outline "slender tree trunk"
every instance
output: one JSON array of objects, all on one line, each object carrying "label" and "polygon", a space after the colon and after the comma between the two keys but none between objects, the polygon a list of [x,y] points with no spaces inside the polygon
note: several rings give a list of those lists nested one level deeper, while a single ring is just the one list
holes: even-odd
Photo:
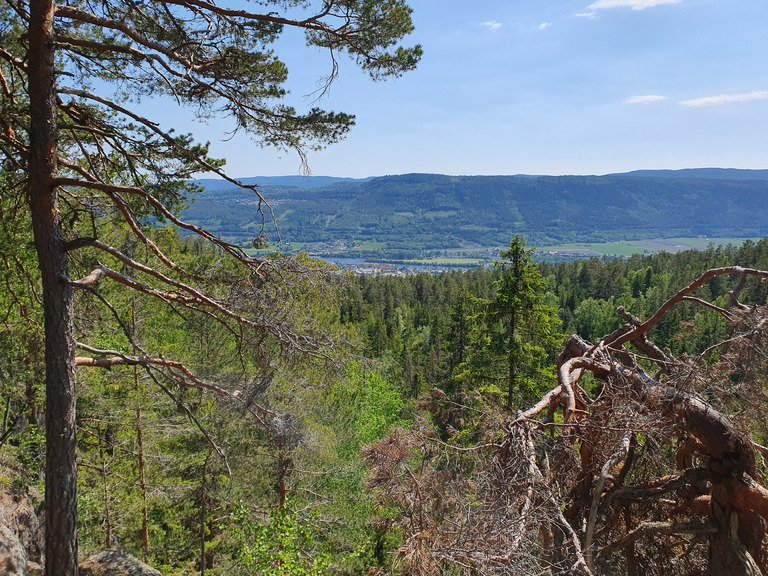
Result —
[{"label": "slender tree trunk", "polygon": [[42,278],[45,328],[46,402],[45,412],[46,428],[46,489],[45,498],[46,520],[46,576],[62,575],[77,576],[77,559],[76,522],[77,517],[76,490],[77,482],[75,404],[75,349],[73,315],[73,290],[69,282],[68,267],[61,227],[56,186],[58,145],[53,34],[55,6],[51,0],[31,0],[30,7],[29,51],[28,55],[30,108],[29,198],[35,242]]},{"label": "slender tree trunk", "polygon": [[25,359],[25,363],[28,374],[25,387],[26,409],[30,425],[37,426],[40,422],[41,408],[38,404],[38,400],[35,388],[38,374],[35,369],[35,365],[39,352],[37,341],[26,332],[23,337],[23,341],[24,349],[28,351]]},{"label": "slender tree trunk", "polygon": [[102,478],[104,503],[105,509],[105,548],[112,548],[112,530],[109,495],[108,478],[107,462],[103,460],[101,472]]},{"label": "slender tree trunk", "polygon": [[207,517],[209,512],[206,491],[206,480],[208,467],[212,453],[213,452],[209,449],[203,465],[200,489],[200,576],[204,576],[209,563],[207,558],[206,539]]},{"label": "slender tree trunk", "polygon": [[[149,562],[149,537],[148,522],[147,489],[143,438],[142,415],[141,400],[139,399],[137,403],[136,412],[136,422],[137,444],[140,487],[142,498],[142,526],[141,530],[142,536],[142,549],[144,562]],[[139,386],[138,368],[134,367],[134,381],[137,394],[140,390]]]},{"label": "slender tree trunk", "polygon": [[[149,562],[149,537],[148,522],[147,491],[145,459],[143,437],[142,410],[142,399],[138,366],[134,366],[133,374],[134,378],[134,388],[137,400],[136,407],[136,427],[139,475],[140,487],[142,498],[142,544],[143,562]],[[131,317],[131,327],[132,334],[135,338],[136,326],[136,311],[137,303],[135,299],[132,304]],[[136,356],[139,351],[134,347],[133,352]]]},{"label": "slender tree trunk", "polygon": [[516,241],[512,247],[512,277],[514,280],[512,294],[508,295],[512,300],[508,325],[508,340],[507,344],[508,348],[508,390],[507,409],[512,410],[517,389],[516,373],[518,356],[517,351],[518,343],[516,338],[518,305],[517,300],[519,296],[521,273],[521,253],[522,247]]},{"label": "slender tree trunk", "polygon": [[508,391],[507,408],[511,410],[514,403],[515,394],[517,389],[516,374],[516,351],[517,343],[515,338],[516,322],[516,312],[514,309],[511,311],[508,328],[508,339],[507,343],[508,349]]},{"label": "slender tree trunk", "polygon": [[289,459],[285,453],[285,449],[281,446],[278,450],[278,507],[282,513],[285,509],[286,501],[288,493],[287,478],[289,473],[288,469],[289,465]]}]

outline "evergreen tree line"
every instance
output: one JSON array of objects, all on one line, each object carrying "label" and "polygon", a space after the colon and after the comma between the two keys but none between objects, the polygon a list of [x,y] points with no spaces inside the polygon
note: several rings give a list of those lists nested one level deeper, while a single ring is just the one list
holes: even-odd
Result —
[{"label": "evergreen tree line", "polygon": [[[461,388],[462,373],[466,379],[467,363],[481,333],[489,328],[488,306],[499,302],[506,270],[498,265],[492,269],[397,276],[356,276],[341,307],[341,321],[345,324],[359,324],[366,357],[385,359],[399,380],[401,373],[405,392],[415,398],[434,387],[450,392]],[[530,250],[528,263],[544,281],[538,287],[538,303],[555,310],[554,319],[558,333],[575,334],[593,342],[619,328],[625,322],[616,311],[620,307],[639,319],[648,319],[671,295],[709,269],[732,265],[762,269],[768,266],[768,238],[756,242],[749,240],[739,247],[710,245],[707,249],[648,255],[634,255],[628,258],[593,258],[557,264],[535,263]],[[700,352],[725,336],[728,327],[721,316],[683,302],[670,312],[653,331],[654,341],[676,354]],[[700,290],[701,297],[725,305],[733,283],[726,277],[717,277]],[[748,303],[764,303],[768,294],[765,282],[746,287],[742,299]]]},{"label": "evergreen tree line", "polygon": [[[540,268],[517,236],[493,271],[415,278],[361,280],[372,300],[352,303],[371,353],[380,353],[405,394],[420,397],[410,427],[391,430],[385,439],[364,447],[379,512],[401,536],[395,573],[410,575],[467,574],[616,574],[721,573],[726,566],[733,574],[761,574],[767,493],[759,484],[765,473],[765,314],[766,240],[730,247],[618,260],[597,259]],[[442,295],[431,305],[418,297],[430,293]],[[430,321],[419,326],[404,320],[418,318]],[[459,285],[453,300],[444,294]],[[631,352],[621,345],[631,340]]]}]

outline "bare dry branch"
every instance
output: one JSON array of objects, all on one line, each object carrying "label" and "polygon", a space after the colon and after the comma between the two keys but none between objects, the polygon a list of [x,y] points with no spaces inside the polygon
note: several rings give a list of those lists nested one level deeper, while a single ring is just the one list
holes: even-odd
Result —
[{"label": "bare dry branch", "polygon": [[605,486],[609,476],[616,467],[628,457],[630,450],[631,432],[624,435],[620,447],[604,464],[599,475],[596,480],[592,495],[592,499],[586,531],[584,539],[584,553],[587,566],[594,571],[594,567],[592,546],[595,527],[597,520],[598,511]]},{"label": "bare dry branch", "polygon": [[760,278],[768,278],[768,272],[754,269],[744,268],[737,266],[731,266],[709,270],[693,282],[681,290],[661,306],[653,316],[645,322],[610,344],[616,348],[623,344],[639,338],[644,335],[664,317],[666,313],[683,300],[684,297],[699,289],[710,280],[719,276],[726,275],[739,275],[742,281],[748,276],[752,276]]},{"label": "bare dry branch", "polygon": [[598,551],[598,556],[605,556],[628,546],[632,544],[642,537],[648,534],[691,534],[695,535],[704,534],[713,534],[718,531],[718,527],[712,522],[692,522],[680,523],[658,522],[645,522],[619,540],[605,547]]}]

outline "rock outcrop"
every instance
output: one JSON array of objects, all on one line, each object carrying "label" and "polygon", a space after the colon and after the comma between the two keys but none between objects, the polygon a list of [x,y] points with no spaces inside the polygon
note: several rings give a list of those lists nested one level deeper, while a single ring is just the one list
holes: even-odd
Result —
[{"label": "rock outcrop", "polygon": [[[41,563],[44,546],[44,520],[38,516],[33,504],[34,494],[30,497],[26,492],[12,484],[1,484],[0,489],[0,525],[4,526],[14,533],[25,550],[30,561]],[[38,500],[42,500],[42,496],[37,494]]]},{"label": "rock outcrop", "polygon": [[25,550],[17,536],[8,528],[0,524],[0,574],[7,576],[27,576],[27,555]]},{"label": "rock outcrop", "polygon": [[110,549],[99,552],[80,563],[79,568],[80,576],[162,576],[161,572],[140,561],[134,557],[115,549]]}]

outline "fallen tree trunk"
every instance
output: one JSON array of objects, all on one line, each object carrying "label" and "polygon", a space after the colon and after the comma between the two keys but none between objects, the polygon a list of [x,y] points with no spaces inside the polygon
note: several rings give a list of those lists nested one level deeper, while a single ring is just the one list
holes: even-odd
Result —
[{"label": "fallen tree trunk", "polygon": [[[749,575],[762,574],[757,567],[762,565],[762,542],[765,535],[768,516],[768,491],[758,482],[755,451],[752,440],[736,427],[727,416],[702,399],[663,384],[650,377],[638,366],[626,367],[609,353],[573,336],[566,347],[570,352],[560,358],[563,365],[574,364],[581,369],[592,370],[603,381],[606,389],[629,385],[639,406],[660,418],[660,425],[678,435],[688,434],[695,439],[697,456],[704,461],[710,487],[710,514],[707,526],[714,527],[709,534],[709,574]],[[572,393],[560,394],[566,407],[563,412],[567,424],[571,413]],[[603,497],[604,476],[592,496],[595,501]],[[588,526],[585,548],[589,549],[592,543],[589,528],[594,528],[594,512]],[[576,382],[561,383],[562,389],[571,389]],[[599,362],[589,361],[596,353],[600,358]],[[553,401],[557,401],[558,395],[553,395]],[[588,559],[593,551],[587,550]]]}]

